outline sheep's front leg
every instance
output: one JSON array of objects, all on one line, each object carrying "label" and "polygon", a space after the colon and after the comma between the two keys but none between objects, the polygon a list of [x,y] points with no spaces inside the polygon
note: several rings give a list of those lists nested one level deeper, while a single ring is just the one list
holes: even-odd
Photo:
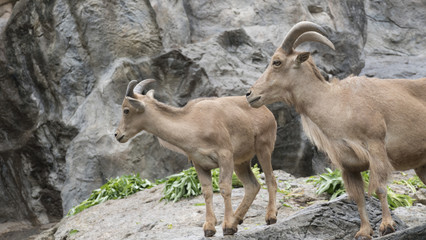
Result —
[{"label": "sheep's front leg", "polygon": [[277,223],[277,215],[278,213],[276,205],[277,184],[273,171],[271,161],[271,155],[272,149],[267,151],[267,147],[263,147],[265,148],[259,150],[257,154],[259,162],[264,172],[266,184],[268,189],[269,199],[267,208],[267,212],[265,216],[265,220],[268,225]]},{"label": "sheep's front leg", "polygon": [[213,191],[212,184],[211,171],[209,170],[205,170],[198,166],[194,164],[195,167],[198,175],[199,180],[201,184],[203,195],[205,199],[206,207],[206,219],[204,224],[203,227],[205,237],[211,237],[215,235],[216,231],[215,227],[217,223],[217,220],[213,210]]},{"label": "sheep's front leg", "polygon": [[370,225],[366,209],[364,190],[364,183],[361,176],[360,172],[350,172],[346,170],[342,170],[342,177],[344,181],[345,187],[347,191],[350,198],[354,200],[357,206],[360,215],[361,223],[360,230],[356,233],[355,238],[357,240],[367,240],[372,239],[371,236],[374,233]]},{"label": "sheep's front leg", "polygon": [[231,152],[226,152],[221,155],[220,164],[219,162],[220,169],[219,184],[220,192],[224,200],[225,209],[224,214],[224,220],[222,225],[223,231],[223,235],[232,235],[237,232],[237,223],[235,221],[232,206],[231,200],[232,186],[233,162],[233,157]]}]

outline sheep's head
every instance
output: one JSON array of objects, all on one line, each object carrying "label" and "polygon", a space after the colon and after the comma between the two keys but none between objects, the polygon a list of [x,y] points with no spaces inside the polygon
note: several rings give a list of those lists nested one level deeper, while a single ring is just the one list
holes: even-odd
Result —
[{"label": "sheep's head", "polygon": [[305,73],[309,71],[310,65],[306,62],[311,61],[309,52],[297,52],[293,50],[302,43],[308,41],[314,41],[322,43],[334,49],[334,46],[325,36],[324,30],[318,25],[313,23],[304,21],[298,23],[290,29],[281,46],[276,51],[272,57],[269,65],[265,71],[246,94],[247,100],[252,107],[259,107],[265,104],[269,104],[274,102],[283,101],[288,103],[292,103],[292,88],[298,79],[303,78]]},{"label": "sheep's head", "polygon": [[148,91],[145,96],[142,93],[146,85],[150,83],[156,81],[153,79],[146,79],[137,84],[137,80],[132,80],[128,85],[125,97],[122,104],[122,117],[120,121],[119,125],[115,133],[115,137],[119,142],[124,143],[141,131],[144,130],[144,123],[142,115],[145,113],[147,103],[154,100],[154,90]]}]

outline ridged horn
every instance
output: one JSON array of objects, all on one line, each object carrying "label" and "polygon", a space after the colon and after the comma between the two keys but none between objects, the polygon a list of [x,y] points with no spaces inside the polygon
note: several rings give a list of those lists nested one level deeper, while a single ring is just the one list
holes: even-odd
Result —
[{"label": "ridged horn", "polygon": [[323,35],[326,35],[325,30],[320,26],[314,23],[306,21],[302,21],[294,25],[289,31],[284,39],[284,40],[281,46],[286,53],[289,54],[294,51],[293,50],[293,45],[299,36],[306,32],[311,31],[317,32]]},{"label": "ridged horn", "polygon": [[137,84],[137,80],[133,80],[131,81],[130,81],[127,87],[126,94],[126,96],[133,97],[134,93],[133,95],[133,90]]},{"label": "ridged horn", "polygon": [[334,44],[327,38],[324,36],[316,32],[310,31],[308,32],[306,32],[299,36],[294,43],[292,48],[294,49],[302,43],[307,41],[318,42],[326,45],[334,50],[335,50]]},{"label": "ridged horn", "polygon": [[151,84],[149,83],[155,82],[155,79],[146,79],[144,80],[139,83],[134,87],[133,92],[138,94],[142,94],[144,89],[145,89],[146,85]]}]

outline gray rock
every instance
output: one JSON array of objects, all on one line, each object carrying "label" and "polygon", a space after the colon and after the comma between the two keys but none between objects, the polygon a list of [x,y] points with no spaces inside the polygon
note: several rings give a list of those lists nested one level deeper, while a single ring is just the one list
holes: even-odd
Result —
[{"label": "gray rock", "polygon": [[[172,239],[205,239],[203,236],[202,225],[204,221],[204,206],[198,206],[203,200],[201,196],[173,203],[159,203],[159,194],[163,188],[156,187],[136,194],[126,199],[111,201],[90,208],[72,217],[65,218],[53,228],[39,235],[36,239],[62,239],[68,237],[72,239]],[[218,222],[216,236],[209,239],[352,239],[359,228],[360,221],[356,205],[344,195],[332,201],[313,205],[296,212],[289,216],[283,216],[280,210],[278,222],[273,225],[265,225],[263,219],[267,202],[266,190],[262,189],[248,213],[243,224],[239,226],[239,231],[233,236],[222,237],[222,233],[220,225],[223,217],[223,202],[219,194],[214,195],[214,205]],[[378,199],[366,197],[368,214],[376,236],[381,220],[380,204]],[[408,233],[402,231],[408,227],[397,216],[393,215],[393,219],[397,224],[397,231],[405,234],[397,236],[410,237],[424,231],[424,229],[415,229]],[[242,199],[242,189],[233,189],[233,206]],[[70,235],[70,231],[74,229],[77,233]]]},{"label": "gray rock", "polygon": [[[75,0],[37,1],[22,0],[17,2],[10,15],[10,4],[17,1],[0,1],[0,139],[0,194],[0,222],[15,220],[28,220],[35,224],[55,222],[74,205],[87,198],[92,190],[102,185],[109,178],[138,171],[143,178],[161,178],[190,166],[185,157],[162,148],[151,134],[142,133],[126,144],[118,144],[112,136],[120,116],[120,106],[127,83],[133,79],[156,78],[157,82],[152,85],[159,100],[175,106],[184,106],[191,98],[210,96],[243,95],[262,73],[276,47],[280,44],[286,32],[298,21],[311,20],[323,26],[336,47],[336,52],[311,42],[300,46],[300,50],[311,50],[316,63],[327,77],[358,74],[364,66],[364,43],[368,54],[365,74],[384,76],[391,72],[380,64],[390,62],[393,69],[405,69],[388,75],[393,77],[399,74],[403,77],[424,75],[421,57],[408,59],[408,64],[400,65],[401,59],[386,58],[383,54],[415,55],[424,47],[424,3],[420,1],[408,1],[406,11],[395,1],[363,1],[322,1],[312,0],[276,2],[271,0],[227,1],[176,1],[166,4],[161,1],[145,0],[106,3],[101,0],[79,1]],[[273,168],[281,168],[297,176],[305,176],[320,172],[328,165],[326,157],[317,153],[302,132],[298,116],[293,109],[282,104],[270,105],[279,125],[273,160]],[[370,58],[372,53],[381,54],[379,59]],[[400,37],[398,31],[405,32]]]},{"label": "gray rock", "polygon": [[413,206],[409,207],[400,207],[396,209],[392,212],[396,215],[410,227],[419,226],[417,225],[422,225],[425,223],[426,215],[426,205],[420,204],[413,204]]},{"label": "gray rock", "polygon": [[402,2],[394,0],[379,1],[375,0],[368,0],[365,5],[365,9],[368,21],[368,38],[365,46],[366,60],[365,66],[360,75],[365,75],[370,77],[387,78],[407,78],[412,79],[426,77],[426,67],[424,66],[426,50],[426,43],[422,39],[426,38],[426,33],[423,22],[425,22],[426,18],[423,13],[426,8],[426,1],[411,0]]},{"label": "gray rock", "polygon": [[[356,205],[347,199],[347,195],[343,195],[335,200],[317,205],[314,205],[302,210],[278,223],[274,225],[263,227],[242,233],[241,236],[236,236],[236,239],[353,239],[356,233],[359,229],[360,220]],[[373,237],[377,237],[379,226],[381,222],[381,216],[380,203],[377,199],[366,197],[368,215],[374,231]],[[407,228],[405,224],[397,217],[393,215],[393,218],[397,225],[396,227],[397,231]]]},{"label": "gray rock", "polygon": [[426,224],[422,224],[417,226],[405,229],[401,231],[397,231],[394,233],[384,236],[376,238],[378,240],[398,240],[402,239],[407,240],[421,240],[425,238],[426,234]]},{"label": "gray rock", "polygon": [[[33,236],[29,239],[60,239],[66,237],[73,239],[104,239],[109,238],[120,239],[125,237],[131,239],[203,239],[202,225],[204,221],[205,211],[204,200],[202,196],[186,199],[173,203],[160,202],[162,195],[162,185],[148,190],[143,191],[121,200],[113,200],[86,210],[74,216],[65,218],[58,224],[52,227],[37,236]],[[233,237],[222,237],[221,223],[223,218],[223,199],[218,193],[214,194],[214,207],[218,222],[216,235],[213,239],[256,238],[252,236],[261,236],[263,231],[269,232],[273,239],[273,231],[286,236],[306,231],[307,236],[324,229],[324,233],[330,234],[334,231],[340,236],[350,239],[358,229],[360,222],[355,205],[343,196],[331,202],[326,201],[329,196],[323,194],[319,196],[315,194],[316,189],[312,183],[306,183],[307,178],[297,178],[281,170],[274,170],[280,192],[277,193],[278,219],[277,227],[265,225],[264,219],[268,197],[267,190],[262,188],[250,208],[237,234]],[[409,229],[396,231],[396,235],[403,239],[415,236],[420,226],[424,225],[424,217],[426,213],[426,207],[422,205],[417,205],[410,208],[400,207],[393,211],[393,217],[401,226],[408,225]],[[378,200],[367,198],[370,220],[375,227],[376,236],[381,215]],[[234,210],[243,197],[243,189],[237,188],[232,190],[232,201]],[[389,186],[398,193],[403,193],[404,189],[395,188],[396,183]],[[318,233],[317,239],[334,239]],[[404,178],[413,177],[413,171],[409,171]],[[402,179],[400,173],[393,174],[395,179]],[[78,230],[75,235],[69,236],[71,229]],[[264,185],[264,177],[262,173],[260,181]],[[296,235],[289,238],[300,239]],[[322,223],[324,228],[318,228]],[[2,228],[0,224],[0,237]],[[296,232],[300,225],[300,231]]]},{"label": "gray rock", "polygon": [[383,1],[377,0],[367,0],[365,6],[368,22],[368,37],[365,48],[366,53],[370,55],[391,55],[396,56],[419,55],[423,55],[426,48],[426,44],[423,40],[426,35],[423,24],[426,20],[424,13],[426,6],[426,1],[411,0],[402,2],[397,0],[387,0]]},{"label": "gray rock", "polygon": [[365,68],[361,71],[360,75],[365,75],[369,77],[374,77],[386,79],[397,78],[402,78],[411,79],[422,78],[426,76],[426,67],[424,63],[426,60],[426,55],[408,56],[389,56],[385,54],[381,55],[367,55],[366,60],[366,64]]},{"label": "gray rock", "polygon": [[414,200],[415,198],[416,202],[420,203],[424,205],[426,205],[426,189],[424,188],[420,188],[414,195]]},{"label": "gray rock", "polygon": [[186,13],[185,5],[186,1],[179,0],[172,2],[167,2],[155,0],[152,0],[151,3],[156,15],[156,21],[159,27],[161,34],[162,41],[164,48],[176,48],[181,47],[191,42],[191,34],[190,23],[188,17]]}]

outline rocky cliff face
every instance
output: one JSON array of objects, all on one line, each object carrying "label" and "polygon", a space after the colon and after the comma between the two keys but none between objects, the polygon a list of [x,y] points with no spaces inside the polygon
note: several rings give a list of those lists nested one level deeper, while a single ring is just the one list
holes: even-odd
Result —
[{"label": "rocky cliff face", "polygon": [[[294,1],[251,0],[247,1],[175,1],[141,0],[127,1],[77,0],[33,1],[29,0],[11,1],[0,1],[0,193],[0,222],[26,219],[36,224],[55,221],[111,177],[139,171],[143,178],[157,179],[190,166],[185,157],[160,147],[155,137],[143,132],[126,144],[118,144],[112,136],[119,119],[121,103],[127,83],[133,79],[155,78],[158,82],[154,86],[159,100],[175,106],[183,106],[191,99],[208,96],[242,95],[264,70],[271,55],[292,25],[301,20],[309,20],[324,26],[336,48],[334,52],[319,44],[305,44],[299,48],[312,51],[316,62],[326,76],[342,77],[362,72],[368,75],[398,77],[385,70],[380,72],[382,56],[403,69],[410,68],[402,76],[426,76],[424,66],[411,64],[416,58],[424,62],[424,56],[418,56],[425,48],[424,11],[426,7],[424,1],[412,0],[400,7],[398,1],[339,1],[335,0],[321,1],[312,0]],[[297,176],[309,175],[321,170],[325,160],[314,149],[302,132],[298,117],[294,110],[282,104],[270,105],[279,125],[273,160],[274,167],[286,170]],[[402,65],[392,56],[408,59]],[[364,67],[366,53],[369,66]]]}]

